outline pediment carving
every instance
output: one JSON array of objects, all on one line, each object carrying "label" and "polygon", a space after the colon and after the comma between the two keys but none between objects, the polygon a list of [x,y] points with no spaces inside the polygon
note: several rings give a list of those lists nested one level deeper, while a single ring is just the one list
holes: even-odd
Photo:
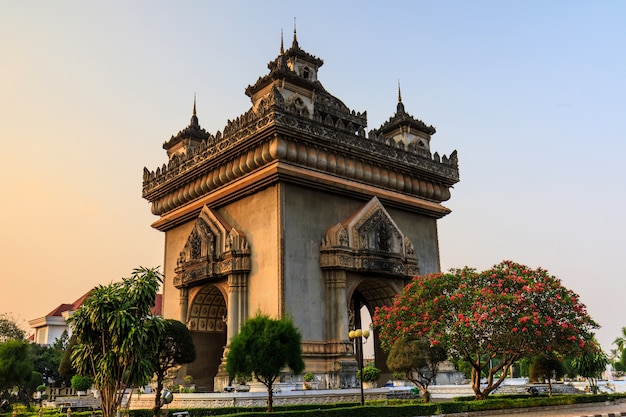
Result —
[{"label": "pediment carving", "polygon": [[320,247],[322,268],[331,269],[342,269],[383,273],[410,277],[418,274],[417,260],[412,242],[406,237],[380,202],[377,197],[373,197],[369,202],[344,222],[336,224],[328,229]]},{"label": "pediment carving", "polygon": [[244,233],[237,230],[230,225],[216,212],[205,206],[198,217],[177,260],[177,265],[175,269],[174,285],[179,288],[200,285],[208,280],[221,278],[233,272],[250,272],[250,250]]}]

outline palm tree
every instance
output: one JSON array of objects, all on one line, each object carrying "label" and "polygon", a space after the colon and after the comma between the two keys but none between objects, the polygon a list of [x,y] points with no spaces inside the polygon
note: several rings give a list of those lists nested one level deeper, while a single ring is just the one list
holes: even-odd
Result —
[{"label": "palm tree", "polygon": [[620,357],[626,348],[626,327],[622,327],[621,330],[621,335],[616,338],[613,342],[614,346],[615,344]]}]

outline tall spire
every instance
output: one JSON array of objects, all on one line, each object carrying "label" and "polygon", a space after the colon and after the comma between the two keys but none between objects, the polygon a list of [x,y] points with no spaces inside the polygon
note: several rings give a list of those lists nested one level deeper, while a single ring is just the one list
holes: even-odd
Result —
[{"label": "tall spire", "polygon": [[398,99],[397,110],[397,114],[400,114],[405,113],[405,109],[403,104],[402,102],[401,93],[400,82],[398,78]]},{"label": "tall spire", "polygon": [[280,46],[280,55],[284,55],[284,51],[283,34],[283,29],[281,29]]},{"label": "tall spire", "polygon": [[196,94],[194,91],[194,98],[192,115],[190,123],[190,126],[199,127],[199,124],[197,116],[196,107]]},{"label": "tall spire", "polygon": [[296,17],[294,17],[294,32],[293,37],[292,48],[296,49],[297,48],[298,48],[297,34],[296,31]]}]

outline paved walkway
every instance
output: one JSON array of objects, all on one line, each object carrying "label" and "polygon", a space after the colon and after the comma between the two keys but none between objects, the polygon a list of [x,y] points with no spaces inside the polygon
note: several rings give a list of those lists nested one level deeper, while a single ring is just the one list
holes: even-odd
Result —
[{"label": "paved walkway", "polygon": [[465,416],[470,417],[487,416],[494,417],[498,416],[517,417],[609,417],[626,416],[626,403],[613,403],[607,404],[603,403],[593,404],[584,404],[565,406],[541,407],[534,410],[527,409],[519,410],[511,409],[507,410],[478,412],[469,413],[449,414],[446,416],[453,417],[461,417]]}]

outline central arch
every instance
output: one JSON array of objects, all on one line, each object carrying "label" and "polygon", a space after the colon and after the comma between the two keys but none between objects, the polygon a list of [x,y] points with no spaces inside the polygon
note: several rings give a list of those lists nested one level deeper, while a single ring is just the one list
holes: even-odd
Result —
[{"label": "central arch", "polygon": [[364,363],[366,364],[372,360],[368,358],[369,354],[373,354],[373,365],[377,368],[381,370],[381,379],[386,380],[391,378],[391,373],[386,364],[387,355],[382,349],[375,330],[370,328],[371,320],[377,307],[388,306],[392,304],[395,295],[402,290],[404,284],[404,280],[389,280],[389,278],[377,278],[366,276],[355,275],[347,277],[350,283],[351,281],[348,307],[349,329],[370,329],[371,335],[366,344],[372,344],[364,347]]},{"label": "central arch", "polygon": [[[326,285],[326,313],[327,321],[325,339],[337,344],[340,350],[343,342],[346,354],[338,376],[341,386],[354,386],[357,357],[351,341],[346,340],[349,330],[362,327],[360,312],[361,307],[365,307],[372,318],[375,308],[391,304],[395,295],[401,292],[412,277],[419,274],[418,263],[412,242],[403,233],[377,198],[373,198],[345,221],[329,228],[320,248],[320,262]],[[382,370],[382,379],[391,377],[386,365],[386,354],[382,351],[378,338],[373,335],[375,366]]]}]

